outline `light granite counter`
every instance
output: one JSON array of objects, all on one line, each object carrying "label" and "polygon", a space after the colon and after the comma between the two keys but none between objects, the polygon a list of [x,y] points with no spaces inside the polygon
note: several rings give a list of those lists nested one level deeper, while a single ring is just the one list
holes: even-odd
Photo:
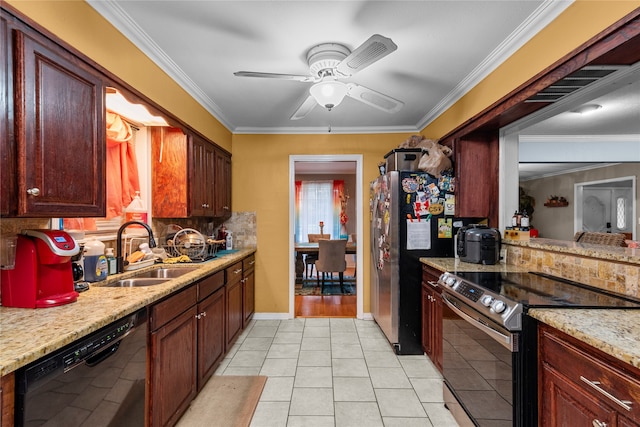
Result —
[{"label": "light granite counter", "polygon": [[[539,321],[558,329],[610,355],[634,366],[640,368],[640,313],[640,309],[574,309],[531,309],[528,314]],[[453,258],[420,258],[422,263],[443,271],[500,271],[509,272],[530,271],[525,267],[501,263],[494,265],[484,265],[467,263]],[[619,255],[624,257],[626,252],[622,247]]]},{"label": "light granite counter", "polygon": [[424,257],[419,260],[424,264],[425,264],[444,272],[446,271],[451,272],[460,271],[473,272],[477,271],[496,272],[523,272],[530,271],[523,267],[502,263],[502,262],[492,265],[487,265],[464,262],[456,258],[438,258]]},{"label": "light granite counter", "polygon": [[534,318],[584,342],[614,357],[632,365],[636,368],[640,368],[640,313],[640,309],[634,310],[624,310],[612,309],[608,310],[596,309],[531,309],[528,314]]},{"label": "light granite counter", "polygon": [[171,264],[177,268],[199,266],[196,270],[162,284],[145,287],[124,288],[100,286],[122,278],[126,278],[159,267],[153,266],[131,272],[110,276],[106,281],[91,285],[89,290],[80,293],[77,301],[63,306],[39,309],[32,309],[0,307],[0,376],[7,374],[109,324],[110,323],[151,304],[212,273],[223,269],[254,253],[256,249],[241,249],[234,253],[219,256],[209,261],[201,263]]}]

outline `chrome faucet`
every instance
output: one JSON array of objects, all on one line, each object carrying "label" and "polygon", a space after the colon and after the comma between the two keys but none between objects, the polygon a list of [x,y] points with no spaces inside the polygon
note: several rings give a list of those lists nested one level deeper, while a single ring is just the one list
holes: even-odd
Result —
[{"label": "chrome faucet", "polygon": [[149,237],[149,247],[151,248],[156,247],[156,244],[151,227],[147,224],[143,222],[139,221],[128,221],[121,225],[117,233],[116,249],[116,253],[117,273],[124,273],[124,262],[122,248],[122,234],[125,229],[130,225],[134,224],[143,226],[147,230]]}]

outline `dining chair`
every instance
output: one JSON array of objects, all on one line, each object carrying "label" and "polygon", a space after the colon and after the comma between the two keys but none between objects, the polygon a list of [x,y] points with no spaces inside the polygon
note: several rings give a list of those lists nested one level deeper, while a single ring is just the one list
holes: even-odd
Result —
[{"label": "dining chair", "polygon": [[[313,275],[315,263],[318,258],[317,252],[313,254],[306,254],[305,259],[305,277],[308,279]],[[317,243],[320,239],[330,240],[330,234],[308,234],[308,243]],[[311,271],[311,275],[309,275],[309,268]]]},{"label": "dining chair", "polygon": [[323,290],[325,282],[325,273],[330,273],[337,272],[339,275],[340,287],[343,292],[344,290],[343,284],[344,282],[344,272],[346,269],[346,258],[345,260],[347,239],[341,239],[339,240],[319,240],[319,246],[318,259],[315,264],[317,273],[317,278],[318,286],[320,286],[320,274],[322,271],[322,277],[321,294]]}]

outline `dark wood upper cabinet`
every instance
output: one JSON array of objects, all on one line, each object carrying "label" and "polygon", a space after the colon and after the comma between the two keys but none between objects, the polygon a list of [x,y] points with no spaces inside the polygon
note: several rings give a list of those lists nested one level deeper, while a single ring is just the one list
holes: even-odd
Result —
[{"label": "dark wood upper cabinet", "polygon": [[[54,216],[77,217],[104,216],[106,203],[105,190],[105,155],[104,80],[99,72],[61,47],[36,33],[10,28],[3,20],[2,31],[12,41],[9,45],[3,36],[2,53],[3,82],[0,86],[4,105],[0,128],[3,136],[2,153],[3,178],[2,189],[2,214],[8,216],[31,217],[49,217]],[[3,179],[11,174],[15,176],[15,181]],[[10,100],[7,92],[12,89],[14,97]]]},{"label": "dark wood upper cabinet", "polygon": [[[196,135],[185,135],[180,128],[152,128],[152,141],[153,216],[161,218],[213,217],[228,217],[230,213],[230,157],[206,140]],[[228,208],[217,207],[218,203]]]},{"label": "dark wood upper cabinet", "polygon": [[9,52],[11,51],[11,47],[8,26],[4,15],[0,15],[0,134],[0,177],[0,215],[7,216],[11,211],[12,201],[16,201],[16,191],[17,189],[15,169],[13,166],[15,163],[15,141],[13,135],[13,99],[10,95],[13,91],[13,87],[11,65]]},{"label": "dark wood upper cabinet", "polygon": [[230,217],[231,213],[231,156],[228,154],[219,150],[215,150],[215,181],[216,185],[214,197],[214,214],[216,217],[225,218]]},{"label": "dark wood upper cabinet", "polygon": [[455,158],[454,164],[456,181],[455,193],[456,207],[456,217],[469,218],[488,218],[491,226],[497,226],[499,213],[497,207],[498,195],[496,191],[498,184],[498,136],[493,137],[486,135],[480,136],[469,136],[455,140],[453,145]]}]

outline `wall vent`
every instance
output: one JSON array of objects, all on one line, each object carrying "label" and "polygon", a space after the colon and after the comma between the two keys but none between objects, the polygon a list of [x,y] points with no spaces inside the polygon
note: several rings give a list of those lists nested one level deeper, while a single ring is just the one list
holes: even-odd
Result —
[{"label": "wall vent", "polygon": [[625,67],[611,66],[585,66],[551,85],[524,101],[530,103],[538,102],[547,103],[553,103],[608,76]]}]

